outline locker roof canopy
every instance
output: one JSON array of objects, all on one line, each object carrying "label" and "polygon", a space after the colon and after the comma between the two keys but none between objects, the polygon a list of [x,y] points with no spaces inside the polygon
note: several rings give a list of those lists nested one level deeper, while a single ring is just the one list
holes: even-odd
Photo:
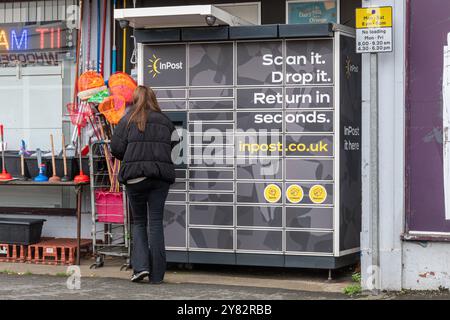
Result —
[{"label": "locker roof canopy", "polygon": [[128,21],[130,26],[134,28],[155,28],[178,27],[191,27],[195,26],[222,25],[234,26],[253,25],[252,23],[229,13],[213,5],[190,5],[186,6],[176,6],[154,7],[119,9],[114,9],[114,19],[121,21]]}]

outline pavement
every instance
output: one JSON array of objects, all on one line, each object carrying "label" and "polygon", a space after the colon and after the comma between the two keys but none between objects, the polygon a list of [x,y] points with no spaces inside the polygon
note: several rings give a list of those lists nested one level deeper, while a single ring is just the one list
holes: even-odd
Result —
[{"label": "pavement", "polygon": [[348,268],[335,271],[331,281],[327,281],[328,273],[323,270],[225,266],[213,265],[180,265],[169,265],[164,284],[158,285],[151,285],[147,283],[134,284],[129,281],[131,271],[120,271],[121,260],[105,260],[105,266],[98,269],[90,269],[91,260],[84,260],[79,270],[81,276],[78,283],[74,277],[67,277],[67,267],[61,266],[38,265],[22,263],[0,263],[0,300],[91,300],[104,299],[113,300],[117,299],[136,300],[279,300],[387,300],[419,299],[450,300],[449,291],[385,293],[375,296],[362,294],[351,297],[342,293],[344,288],[352,284],[351,277],[353,269]]},{"label": "pavement", "polygon": [[351,283],[351,269],[339,270],[334,272],[332,281],[328,281],[328,272],[324,270],[271,268],[212,265],[197,265],[169,264],[163,285],[135,284],[129,281],[131,270],[121,271],[123,260],[115,258],[108,258],[103,268],[89,269],[94,260],[83,260],[79,270],[81,276],[80,289],[68,289],[67,284],[69,269],[65,266],[40,265],[23,263],[0,263],[0,299],[190,299],[257,299],[268,299],[273,300],[284,299],[349,299],[346,295],[342,293],[344,288]]},{"label": "pavement", "polygon": [[151,285],[147,283],[136,284],[124,279],[110,278],[82,278],[79,290],[71,290],[67,288],[67,281],[65,277],[38,275],[0,275],[0,299],[25,300],[113,300],[117,299],[134,300],[231,300],[297,300],[342,299],[347,297],[338,293],[324,293],[294,290],[268,288],[241,286],[183,283],[173,283],[169,282],[159,285]]}]

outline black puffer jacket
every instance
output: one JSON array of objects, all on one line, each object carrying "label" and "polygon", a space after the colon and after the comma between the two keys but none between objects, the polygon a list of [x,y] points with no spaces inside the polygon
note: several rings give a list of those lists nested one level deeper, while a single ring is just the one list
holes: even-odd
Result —
[{"label": "black puffer jacket", "polygon": [[142,177],[161,180],[171,183],[175,182],[175,171],[172,159],[172,148],[180,141],[172,136],[178,137],[174,134],[175,129],[174,125],[168,117],[162,113],[156,112],[149,112],[146,127],[144,132],[140,132],[136,124],[131,122],[128,126],[129,117],[134,110],[130,110],[127,115],[123,117],[115,129],[111,143],[111,152],[113,156],[122,162],[118,178],[120,183],[125,183],[131,179]]}]

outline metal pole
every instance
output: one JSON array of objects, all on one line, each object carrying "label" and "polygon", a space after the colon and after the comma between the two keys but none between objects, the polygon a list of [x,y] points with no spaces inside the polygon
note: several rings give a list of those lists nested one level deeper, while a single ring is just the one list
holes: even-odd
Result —
[{"label": "metal pole", "polygon": [[372,259],[373,285],[373,293],[378,294],[380,289],[379,282],[379,200],[379,125],[378,116],[379,112],[378,97],[378,53],[371,53],[370,56],[370,134],[370,168],[371,218],[371,251]]},{"label": "metal pole", "polygon": [[80,250],[81,246],[81,217],[82,195],[82,191],[83,185],[79,185],[75,187],[77,200],[77,206],[76,210],[77,218],[77,250],[76,261],[76,265],[80,266],[80,258],[81,254]]}]

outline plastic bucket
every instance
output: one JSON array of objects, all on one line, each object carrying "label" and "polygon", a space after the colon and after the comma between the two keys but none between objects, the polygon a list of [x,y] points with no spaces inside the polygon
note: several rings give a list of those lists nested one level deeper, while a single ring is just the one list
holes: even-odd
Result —
[{"label": "plastic bucket", "polygon": [[97,217],[98,222],[109,223],[115,223],[124,224],[123,192],[112,192],[101,190],[95,190],[95,202]]}]

